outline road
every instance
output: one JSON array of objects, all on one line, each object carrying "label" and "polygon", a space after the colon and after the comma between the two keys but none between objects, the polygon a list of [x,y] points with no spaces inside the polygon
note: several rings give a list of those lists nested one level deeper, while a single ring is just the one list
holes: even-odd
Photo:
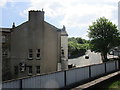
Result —
[{"label": "road", "polygon": [[91,52],[89,49],[86,53],[87,56],[88,54],[89,58],[90,59],[85,59],[85,55],[77,58],[71,59],[68,60],[68,65],[74,64],[75,65],[77,66],[75,67],[81,67],[95,64],[99,64],[102,63],[101,57],[100,53]]}]

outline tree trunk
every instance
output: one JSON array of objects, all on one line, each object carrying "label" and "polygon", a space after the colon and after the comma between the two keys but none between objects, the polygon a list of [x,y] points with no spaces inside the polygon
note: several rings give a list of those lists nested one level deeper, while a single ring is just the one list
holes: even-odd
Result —
[{"label": "tree trunk", "polygon": [[103,62],[106,62],[107,60],[107,52],[103,52],[105,53],[101,53],[102,58]]}]

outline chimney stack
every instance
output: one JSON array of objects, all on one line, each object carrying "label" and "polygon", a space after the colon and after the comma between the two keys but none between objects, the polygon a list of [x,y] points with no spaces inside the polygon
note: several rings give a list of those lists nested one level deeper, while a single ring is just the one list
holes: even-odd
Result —
[{"label": "chimney stack", "polygon": [[44,12],[42,8],[42,11],[38,10],[33,10],[29,11],[29,21],[35,22],[33,21],[44,21]]}]

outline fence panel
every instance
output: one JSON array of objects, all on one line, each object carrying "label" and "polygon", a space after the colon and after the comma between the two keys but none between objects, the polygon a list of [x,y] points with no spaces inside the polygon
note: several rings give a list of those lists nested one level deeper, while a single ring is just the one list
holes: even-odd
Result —
[{"label": "fence panel", "polygon": [[116,65],[115,67],[116,64],[114,63],[117,61],[113,61],[111,62],[107,62],[106,65],[106,72],[108,73],[114,71],[115,71],[116,67],[115,69]]},{"label": "fence panel", "polygon": [[117,67],[116,65],[118,71],[119,67],[119,61],[118,60],[116,61]]},{"label": "fence panel", "polygon": [[76,69],[76,82],[79,82],[85,80],[89,78],[89,67],[83,67],[85,68],[80,68]]},{"label": "fence panel", "polygon": [[83,68],[79,68],[66,71],[66,85],[69,85],[74,84],[81,81],[85,80],[89,78],[89,67],[85,67]]},{"label": "fence panel", "polygon": [[65,83],[64,82],[64,72],[55,72],[57,73],[48,74],[34,77],[30,78],[27,78],[22,80],[22,84],[23,88],[57,88],[64,87]]},{"label": "fence panel", "polygon": [[20,80],[13,80],[15,81],[10,81],[2,84],[2,88],[20,88]]},{"label": "fence panel", "polygon": [[76,71],[77,70],[74,69],[66,71],[66,85],[74,84],[76,82],[75,78],[76,80]]},{"label": "fence panel", "polygon": [[104,64],[100,64],[92,66],[91,67],[91,77],[95,77],[105,74],[105,64],[103,63]]},{"label": "fence panel", "polygon": [[61,70],[61,72],[57,72],[49,74],[41,75],[28,78],[23,78],[21,83],[21,80],[17,80],[6,82],[2,84],[3,89],[6,88],[22,88],[20,87],[25,88],[61,88],[65,86],[65,85],[69,86],[68,85],[74,84],[78,82],[80,82],[84,80],[90,79],[90,77],[94,77],[99,76],[103,74],[105,74],[105,70],[108,74],[109,73],[118,69],[119,69],[119,62],[117,61],[111,61],[113,62],[108,62],[96,65],[94,65],[86,67],[82,67],[74,69],[67,70],[62,72]]}]

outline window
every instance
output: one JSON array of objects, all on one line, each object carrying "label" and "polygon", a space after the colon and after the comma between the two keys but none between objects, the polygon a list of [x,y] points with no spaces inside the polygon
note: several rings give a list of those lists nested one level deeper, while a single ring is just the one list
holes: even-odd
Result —
[{"label": "window", "polygon": [[36,59],[38,59],[39,61],[40,57],[40,49],[37,49],[36,52]]},{"label": "window", "polygon": [[24,72],[25,70],[25,63],[20,62],[19,65],[19,70],[20,72]]},{"label": "window", "polygon": [[64,56],[64,50],[62,48],[61,54],[63,58]]},{"label": "window", "polygon": [[5,43],[5,36],[2,36],[2,43]]},{"label": "window", "polygon": [[14,74],[18,74],[18,66],[14,66]]},{"label": "window", "polygon": [[31,49],[29,49],[28,59],[33,59],[33,50]]},{"label": "window", "polygon": [[6,57],[7,55],[8,57],[8,51],[7,50],[3,50],[2,52],[2,56]]},{"label": "window", "polygon": [[36,73],[40,73],[40,66],[36,66]]},{"label": "window", "polygon": [[28,75],[32,75],[32,66],[28,66]]},{"label": "window", "polygon": [[64,50],[62,50],[62,55],[64,55]]}]

